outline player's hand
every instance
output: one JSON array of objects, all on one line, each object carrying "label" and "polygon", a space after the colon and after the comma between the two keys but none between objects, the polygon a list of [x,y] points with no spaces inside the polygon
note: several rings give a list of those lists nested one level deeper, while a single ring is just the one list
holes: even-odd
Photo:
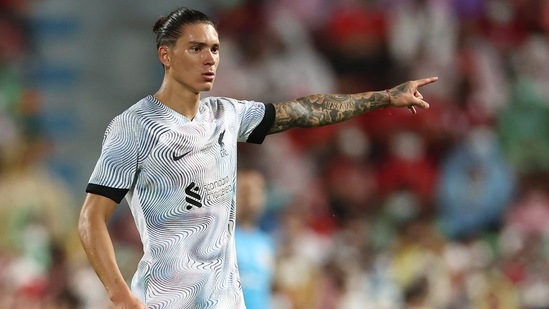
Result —
[{"label": "player's hand", "polygon": [[425,109],[429,108],[429,104],[423,100],[423,97],[419,91],[419,88],[437,81],[439,77],[430,77],[428,78],[420,79],[406,82],[387,90],[389,97],[390,102],[390,106],[397,107],[407,107],[413,114],[417,114],[416,107]]}]

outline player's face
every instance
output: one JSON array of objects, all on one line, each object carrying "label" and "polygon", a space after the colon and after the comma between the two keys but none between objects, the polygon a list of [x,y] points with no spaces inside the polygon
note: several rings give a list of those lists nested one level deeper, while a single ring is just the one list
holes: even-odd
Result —
[{"label": "player's face", "polygon": [[168,76],[184,87],[195,93],[211,90],[219,61],[219,49],[220,45],[217,32],[213,26],[205,23],[198,23],[183,26],[181,35],[174,46],[168,49],[168,53],[169,59],[167,68]]}]

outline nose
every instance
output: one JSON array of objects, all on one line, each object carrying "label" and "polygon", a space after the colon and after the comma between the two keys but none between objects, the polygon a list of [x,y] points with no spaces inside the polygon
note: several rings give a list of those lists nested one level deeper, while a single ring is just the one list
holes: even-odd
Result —
[{"label": "nose", "polygon": [[204,62],[205,65],[213,65],[217,62],[218,56],[219,55],[210,50],[206,50],[208,51],[205,51]]}]

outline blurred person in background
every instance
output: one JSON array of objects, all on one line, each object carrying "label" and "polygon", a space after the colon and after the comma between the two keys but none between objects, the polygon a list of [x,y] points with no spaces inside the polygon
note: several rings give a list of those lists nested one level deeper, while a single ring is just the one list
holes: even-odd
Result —
[{"label": "blurred person in background", "polygon": [[367,216],[375,212],[378,186],[375,177],[375,170],[369,159],[370,145],[368,137],[356,124],[349,122],[347,124],[340,126],[333,144],[330,148],[331,152],[326,155],[322,165],[324,166],[321,174],[323,183],[322,191],[326,192],[329,208],[328,214],[330,219],[339,226],[344,225],[345,221]]},{"label": "blurred person in background", "polygon": [[382,87],[392,81],[394,70],[394,63],[390,54],[386,38],[388,21],[381,7],[374,1],[363,1],[351,0],[349,1],[338,1],[333,4],[325,6],[327,10],[330,10],[330,14],[318,31],[320,44],[318,46],[326,56],[337,76],[337,88],[343,92],[358,92],[365,87],[375,88]]},{"label": "blurred person in background", "polygon": [[[236,197],[235,198],[237,142],[262,143],[266,135],[281,132],[294,127],[317,127],[345,121],[378,108],[387,107],[406,107],[416,114],[416,108],[429,108],[418,89],[436,81],[436,77],[409,81],[387,90],[347,94],[318,94],[270,104],[219,97],[200,98],[200,93],[212,88],[220,58],[220,42],[213,21],[201,12],[181,7],[156,21],[153,29],[157,36],[157,55],[164,68],[164,79],[156,94],[147,96],[113,119],[106,130],[101,154],[86,189],[87,195],[82,208],[79,223],[80,238],[89,260],[117,308],[179,308],[183,307],[210,308],[245,308],[237,266],[234,238]],[[131,208],[144,245],[144,255],[133,278],[130,290],[123,277],[117,262],[107,223],[117,205],[125,196]]]},{"label": "blurred person in background", "polygon": [[499,112],[498,131],[504,153],[520,175],[536,174],[549,168],[549,126],[547,120],[549,116],[549,90],[547,86],[549,82],[549,43],[546,38],[535,35],[530,38],[523,44],[517,50],[512,67],[515,74],[512,79],[507,106]]},{"label": "blurred person in background", "polygon": [[[275,268],[274,289],[274,298],[278,308],[291,308],[296,309],[313,308],[318,304],[322,291],[316,288],[320,280],[321,268],[331,247],[330,238],[323,237],[310,227],[311,217],[314,211],[308,196],[300,196],[286,204],[279,216],[279,224],[274,233],[277,251]],[[311,192],[307,191],[307,195],[316,195],[316,190]]]},{"label": "blurred person in background", "polygon": [[390,259],[387,251],[375,247],[373,235],[376,231],[372,228],[372,219],[364,216],[356,216],[346,220],[343,224],[333,235],[327,255],[323,261],[315,285],[319,291],[316,295],[318,306],[314,308],[323,309],[335,308],[342,309],[380,309],[399,308],[401,301],[398,288],[389,271],[388,263]]},{"label": "blurred person in background", "polygon": [[77,238],[72,225],[65,223],[77,220],[77,212],[72,207],[74,200],[67,183],[47,167],[44,159],[50,148],[49,141],[40,134],[25,132],[23,137],[16,143],[10,145],[10,152],[4,152],[2,158],[3,169],[0,174],[0,224],[2,232],[0,234],[0,254],[5,255],[6,259],[2,266],[2,280],[6,281],[14,305],[33,301],[40,303],[66,296],[77,298],[71,291],[67,273],[69,266],[67,255],[72,249],[73,240]]},{"label": "blurred person in background", "polygon": [[500,249],[501,269],[513,284],[517,287],[520,303],[527,308],[544,308],[549,307],[549,271],[547,264],[549,253],[549,225],[549,192],[545,175],[533,175],[523,178],[518,190],[517,197],[505,215],[505,220],[498,243]]},{"label": "blurred person in background", "polygon": [[445,239],[438,231],[430,214],[415,214],[405,218],[401,217],[394,219],[398,228],[398,232],[390,247],[391,256],[389,267],[390,276],[398,287],[402,303],[405,308],[445,308],[450,302],[451,283],[449,277],[449,273],[444,256]]},{"label": "blurred person in background", "polygon": [[503,155],[499,142],[491,128],[484,126],[479,126],[470,131],[466,137],[451,150],[441,165],[440,181],[437,189],[437,214],[441,227],[448,238],[462,240],[476,237],[486,231],[497,232],[501,226],[505,210],[509,207],[515,192],[515,178],[512,168]]},{"label": "blurred person in background", "polygon": [[29,81],[32,71],[29,59],[33,52],[32,48],[33,38],[30,32],[31,21],[24,8],[24,1],[0,1],[0,218],[0,308],[77,308],[79,304],[76,294],[71,288],[69,254],[72,253],[71,240],[77,239],[74,227],[66,222],[74,222],[78,214],[73,207],[74,200],[66,182],[48,166],[47,161],[52,151],[52,140],[47,131],[42,110],[42,97]]},{"label": "blurred person in background", "polygon": [[17,308],[50,302],[58,303],[78,301],[69,283],[69,256],[77,239],[74,226],[65,222],[75,222],[78,212],[72,207],[74,200],[66,182],[47,165],[47,159],[52,149],[52,141],[45,132],[45,127],[41,112],[41,98],[36,91],[25,89],[18,96],[11,110],[15,125],[14,130],[15,138],[6,140],[5,147],[0,147],[0,255],[3,259],[1,269],[0,285],[7,290],[11,304]]},{"label": "blurred person in background", "polygon": [[239,169],[237,175],[236,216],[235,241],[238,266],[245,302],[247,309],[270,309],[275,258],[275,250],[274,243],[270,235],[261,229],[259,223],[265,208],[266,198],[266,180],[260,171],[253,169]]},{"label": "blurred person in background", "polygon": [[[401,212],[404,217],[406,212],[414,215],[421,212],[425,213],[432,212],[434,189],[437,179],[437,169],[432,159],[428,155],[425,142],[419,133],[403,129],[393,133],[388,142],[388,152],[378,167],[377,173],[379,194],[382,201],[390,208],[393,203],[399,206],[393,207],[392,211]],[[408,207],[403,206],[405,203]]]}]

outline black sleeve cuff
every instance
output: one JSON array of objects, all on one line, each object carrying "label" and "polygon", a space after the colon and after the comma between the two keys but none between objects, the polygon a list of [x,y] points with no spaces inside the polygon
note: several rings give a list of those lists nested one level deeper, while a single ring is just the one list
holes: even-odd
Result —
[{"label": "black sleeve cuff", "polygon": [[256,128],[252,131],[250,135],[246,141],[248,143],[261,144],[265,138],[268,134],[274,123],[275,117],[275,110],[274,105],[270,103],[265,105],[265,114],[262,120]]},{"label": "black sleeve cuff", "polygon": [[86,192],[95,194],[103,196],[108,198],[114,201],[118,204],[120,203],[125,196],[129,190],[130,189],[118,189],[104,186],[95,184],[89,183],[86,188]]}]

